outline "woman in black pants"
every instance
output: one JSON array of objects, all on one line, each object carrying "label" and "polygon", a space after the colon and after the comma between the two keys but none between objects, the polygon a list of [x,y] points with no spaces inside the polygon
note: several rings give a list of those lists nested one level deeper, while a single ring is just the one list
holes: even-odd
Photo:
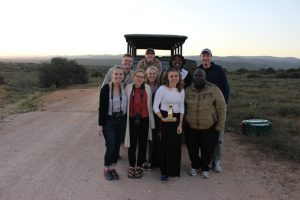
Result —
[{"label": "woman in black pants", "polygon": [[[128,170],[128,178],[141,178],[143,174],[142,165],[146,158],[147,139],[148,135],[151,140],[151,131],[154,126],[154,121],[152,109],[152,94],[151,89],[149,85],[145,83],[146,77],[145,71],[141,69],[137,69],[133,74],[134,83],[127,85],[125,89],[127,95],[128,101],[127,114],[127,123],[125,139],[125,146],[128,147],[128,151],[129,163],[130,167]],[[138,147],[138,155],[136,158],[136,150]]]},{"label": "woman in black pants", "polygon": [[169,176],[180,176],[181,152],[181,140],[182,126],[184,111],[184,98],[185,96],[180,71],[176,69],[172,68],[167,71],[165,78],[165,84],[159,87],[156,93],[153,105],[153,109],[155,113],[161,120],[161,133],[162,137],[161,142],[161,161],[160,165],[161,169],[161,182],[167,182]]},{"label": "woman in black pants", "polygon": [[[155,115],[154,114],[155,125],[155,129],[152,129],[152,141],[148,140],[148,158],[144,164],[143,163],[143,168],[147,170],[152,170],[150,169],[160,167],[160,142],[161,138],[160,123],[160,119]],[[151,66],[146,69],[147,78],[147,82],[149,85],[152,91],[152,103],[154,100],[155,94],[160,85],[159,72],[157,67],[155,66]]]},{"label": "woman in black pants", "polygon": [[112,75],[112,81],[106,84],[101,88],[99,102],[99,112],[98,131],[100,135],[104,135],[105,140],[106,150],[104,158],[104,177],[108,180],[115,180],[120,179],[115,167],[117,163],[119,154],[121,141],[125,131],[126,123],[127,102],[127,98],[124,87],[122,82],[124,77],[124,72],[122,67],[114,67]]}]

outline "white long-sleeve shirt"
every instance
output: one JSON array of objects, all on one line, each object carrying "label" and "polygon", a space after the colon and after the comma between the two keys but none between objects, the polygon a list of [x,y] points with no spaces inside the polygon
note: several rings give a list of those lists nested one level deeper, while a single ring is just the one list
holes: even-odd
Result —
[{"label": "white long-sleeve shirt", "polygon": [[153,109],[155,113],[160,112],[159,105],[161,105],[161,110],[166,111],[168,111],[168,107],[171,105],[172,105],[173,111],[173,113],[184,113],[184,99],[185,95],[184,90],[183,88],[181,92],[178,92],[177,88],[169,88],[165,86],[160,86],[156,92],[153,105]]}]

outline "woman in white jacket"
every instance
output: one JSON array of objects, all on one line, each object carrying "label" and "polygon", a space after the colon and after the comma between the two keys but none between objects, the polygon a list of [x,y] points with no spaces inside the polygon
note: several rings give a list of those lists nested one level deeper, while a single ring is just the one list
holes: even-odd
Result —
[{"label": "woman in white jacket", "polygon": [[[148,137],[151,141],[151,130],[155,127],[154,123],[154,119],[152,109],[152,94],[151,89],[149,85],[145,83],[146,77],[145,71],[141,69],[137,69],[133,74],[134,83],[127,85],[125,89],[128,100],[127,115],[127,124],[125,138],[125,147],[129,147],[128,150],[128,155],[130,168],[128,170],[128,178],[141,178],[143,174],[142,165],[146,158],[147,141]],[[136,158],[136,150],[138,147],[138,154]]]}]

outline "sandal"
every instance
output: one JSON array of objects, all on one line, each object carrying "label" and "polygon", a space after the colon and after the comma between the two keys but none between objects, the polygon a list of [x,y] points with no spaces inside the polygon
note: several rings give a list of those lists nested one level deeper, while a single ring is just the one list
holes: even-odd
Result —
[{"label": "sandal", "polygon": [[134,168],[130,167],[127,172],[128,174],[128,178],[135,178],[136,176],[136,172]]},{"label": "sandal", "polygon": [[135,178],[141,178],[143,175],[143,170],[141,168],[137,168],[136,171]]}]

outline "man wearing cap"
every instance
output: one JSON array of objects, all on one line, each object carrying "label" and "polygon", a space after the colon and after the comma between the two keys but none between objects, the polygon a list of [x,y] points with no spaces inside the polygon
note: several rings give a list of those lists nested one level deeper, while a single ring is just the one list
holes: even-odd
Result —
[{"label": "man wearing cap", "polygon": [[[122,66],[124,70],[124,79],[123,81],[125,85],[126,85],[133,82],[131,75],[132,73],[131,67],[133,62],[133,56],[130,54],[127,53],[123,55],[122,62]],[[102,87],[107,83],[111,81],[112,79],[113,68],[111,68],[107,73],[101,87]]]},{"label": "man wearing cap", "polygon": [[146,70],[148,67],[152,66],[156,66],[158,68],[159,74],[160,75],[162,71],[162,65],[160,61],[156,58],[155,57],[155,53],[154,49],[150,48],[148,48],[145,53],[145,58],[141,59],[137,65],[137,69],[142,69]]},{"label": "man wearing cap", "polygon": [[[230,88],[228,83],[227,78],[223,69],[220,65],[215,64],[212,60],[212,53],[210,49],[206,48],[201,51],[200,58],[202,64],[197,68],[199,68],[204,70],[206,74],[206,80],[211,83],[215,84],[221,91],[224,97],[226,104],[228,104]],[[213,159],[212,163],[214,168],[216,172],[221,172],[222,168],[221,163],[221,157],[223,152],[224,132],[220,133],[219,141],[218,145],[216,147],[213,155]]]}]

